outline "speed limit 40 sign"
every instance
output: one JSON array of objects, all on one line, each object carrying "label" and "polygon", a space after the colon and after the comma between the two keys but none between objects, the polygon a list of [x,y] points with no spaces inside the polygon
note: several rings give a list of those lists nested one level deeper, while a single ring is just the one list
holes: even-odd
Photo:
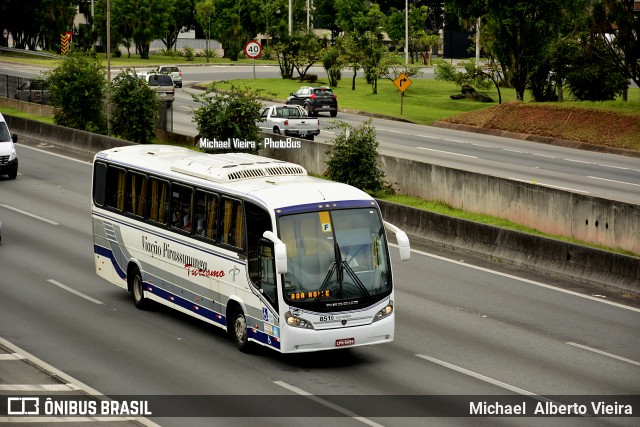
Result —
[{"label": "speed limit 40 sign", "polygon": [[249,41],[244,47],[244,51],[247,57],[256,59],[255,58],[259,57],[262,52],[262,47],[260,43],[254,40],[253,41]]}]

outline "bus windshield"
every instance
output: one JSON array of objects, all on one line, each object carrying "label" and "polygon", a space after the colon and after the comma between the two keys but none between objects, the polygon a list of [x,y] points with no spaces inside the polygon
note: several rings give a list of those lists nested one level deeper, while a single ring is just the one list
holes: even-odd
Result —
[{"label": "bus windshield", "polygon": [[285,302],[299,307],[323,311],[339,310],[347,307],[360,306],[379,300],[390,293],[392,284],[388,252],[382,223],[378,210],[374,208],[357,208],[353,209],[333,210],[287,215],[279,218],[279,227],[281,238],[287,246],[287,272],[283,278]]}]

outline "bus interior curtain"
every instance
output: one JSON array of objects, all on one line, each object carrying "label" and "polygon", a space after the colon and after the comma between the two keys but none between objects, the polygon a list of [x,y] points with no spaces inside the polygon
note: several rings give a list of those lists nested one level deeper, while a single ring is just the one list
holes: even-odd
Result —
[{"label": "bus interior curtain", "polygon": [[226,199],[224,201],[224,212],[223,221],[224,223],[222,241],[225,243],[231,243],[229,241],[231,236],[229,234],[231,227],[232,210],[233,206],[233,201]]},{"label": "bus interior curtain", "polygon": [[215,238],[215,229],[217,213],[217,196],[211,196],[207,195],[205,203],[208,214],[207,219],[206,233],[206,237],[213,239]]},{"label": "bus interior curtain", "polygon": [[120,210],[124,209],[125,191],[125,175],[124,171],[119,170],[121,171],[118,171],[118,187],[117,200],[117,204],[116,208]]},{"label": "bus interior curtain", "polygon": [[154,221],[158,221],[158,181],[152,179],[151,184],[151,203],[149,219]]},{"label": "bus interior curtain", "polygon": [[244,239],[243,211],[241,203],[237,203],[236,219],[235,224],[235,246],[243,249],[245,248]]},{"label": "bus interior curtain", "polygon": [[145,205],[146,199],[146,188],[147,190],[146,182],[146,178],[142,176],[141,180],[140,197],[138,203],[137,210],[136,214],[140,216],[144,216]]}]

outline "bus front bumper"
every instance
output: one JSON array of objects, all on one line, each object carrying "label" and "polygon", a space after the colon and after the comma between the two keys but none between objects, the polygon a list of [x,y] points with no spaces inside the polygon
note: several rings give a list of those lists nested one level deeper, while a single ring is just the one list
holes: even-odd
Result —
[{"label": "bus front bumper", "polygon": [[368,325],[352,327],[347,327],[324,330],[313,330],[284,326],[286,332],[282,334],[283,338],[282,342],[281,351],[285,353],[292,353],[339,349],[392,342],[394,338],[394,332],[395,314],[386,318]]}]

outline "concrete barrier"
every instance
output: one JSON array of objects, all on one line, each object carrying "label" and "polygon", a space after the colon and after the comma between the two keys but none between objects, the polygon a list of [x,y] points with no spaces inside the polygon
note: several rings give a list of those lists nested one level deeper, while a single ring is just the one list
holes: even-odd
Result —
[{"label": "concrete barrier", "polygon": [[632,257],[557,240],[474,222],[378,200],[383,217],[388,221],[399,226],[414,240],[416,239],[444,247],[487,257],[492,260],[542,272],[596,286],[613,290],[622,290],[636,294],[640,293],[640,258]]},{"label": "concrete barrier", "polygon": [[28,138],[55,146],[57,146],[88,157],[93,157],[94,154],[102,150],[119,146],[133,145],[134,143],[107,136],[65,127],[31,120],[13,116],[5,115],[5,118],[12,133],[23,135]]},{"label": "concrete barrier", "polygon": [[[379,200],[384,218],[404,229],[412,238],[472,253],[484,255],[492,259],[602,287],[640,294],[640,258],[622,255],[556,240],[458,219]],[[640,225],[638,206],[573,194],[525,183],[516,182],[387,156],[380,156],[389,181],[400,183],[411,194],[443,195],[423,198],[442,201],[460,199],[464,209],[473,211],[475,207],[494,203],[506,210],[512,204],[522,213],[532,217],[532,212],[543,212],[545,221],[555,223],[554,230],[566,225],[563,216],[587,215],[587,221],[604,213],[615,215],[615,221],[592,224],[596,228],[629,235],[638,245]],[[132,144],[118,139],[5,115],[13,132],[25,137],[44,142],[90,156],[103,149]],[[302,149],[269,149],[261,151],[263,155],[300,164],[312,173],[323,174],[325,166],[327,144],[301,140]],[[280,138],[275,135],[263,134],[263,137]]]}]

